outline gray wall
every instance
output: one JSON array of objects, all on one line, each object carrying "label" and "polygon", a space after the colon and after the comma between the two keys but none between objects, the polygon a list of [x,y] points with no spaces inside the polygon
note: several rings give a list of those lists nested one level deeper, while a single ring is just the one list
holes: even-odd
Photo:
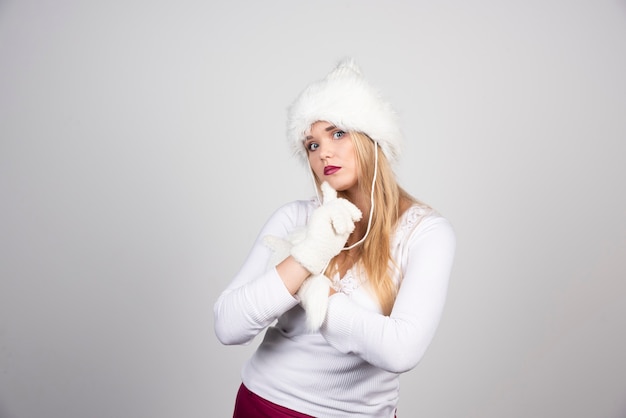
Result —
[{"label": "gray wall", "polygon": [[624,150],[626,98],[626,4],[618,0],[472,1],[266,1],[262,2],[7,0],[0,2],[0,418],[227,417],[231,412],[241,364],[255,347],[221,347],[213,333],[212,304],[243,261],[262,223],[279,204],[313,194],[308,176],[285,146],[285,108],[306,84],[326,74],[344,54],[355,57],[372,83],[380,87],[401,113],[407,144],[397,172],[403,186],[450,218],[458,234],[458,248],[445,315],[429,351],[416,369],[404,376],[399,416],[437,418],[626,417],[626,207]]}]

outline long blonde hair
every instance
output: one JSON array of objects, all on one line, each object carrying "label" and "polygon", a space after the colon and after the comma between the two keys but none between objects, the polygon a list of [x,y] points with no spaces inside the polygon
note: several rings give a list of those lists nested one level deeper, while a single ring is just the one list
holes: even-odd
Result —
[{"label": "long blonde hair", "polygon": [[[394,173],[384,153],[378,148],[378,165],[374,189],[374,208],[369,232],[365,240],[358,249],[358,254],[353,264],[359,264],[364,268],[371,286],[380,304],[383,314],[390,315],[398,289],[392,277],[393,270],[398,268],[392,257],[390,238],[403,209],[407,208],[408,204],[417,201],[399,186]],[[365,134],[358,132],[349,132],[355,147],[355,151],[359,176],[358,182],[360,191],[366,196],[370,197],[375,166],[375,149],[378,145]],[[339,270],[339,260],[336,256],[331,261],[326,272],[330,277]]]}]

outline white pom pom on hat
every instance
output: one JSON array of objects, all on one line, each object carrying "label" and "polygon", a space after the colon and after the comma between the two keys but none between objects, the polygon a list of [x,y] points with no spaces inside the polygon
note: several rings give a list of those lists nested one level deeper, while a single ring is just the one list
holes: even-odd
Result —
[{"label": "white pom pom on hat", "polygon": [[339,62],[336,68],[324,78],[307,86],[288,109],[287,137],[293,152],[306,162],[307,155],[303,142],[312,124],[318,121],[326,121],[345,131],[363,132],[379,144],[387,159],[392,163],[398,160],[401,148],[402,138],[397,115],[389,103],[364,79],[358,66],[353,59],[347,58]]}]

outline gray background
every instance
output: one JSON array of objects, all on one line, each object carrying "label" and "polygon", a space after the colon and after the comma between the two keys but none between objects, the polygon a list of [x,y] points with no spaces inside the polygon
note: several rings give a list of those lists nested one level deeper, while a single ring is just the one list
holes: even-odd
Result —
[{"label": "gray background", "polygon": [[446,310],[435,339],[419,367],[402,377],[401,417],[567,417],[626,417],[626,210],[624,153],[626,96],[626,5],[618,0],[472,1],[265,1],[261,2],[5,0],[0,7],[0,418],[103,417],[227,417],[231,412],[242,363],[255,347],[221,347],[213,333],[212,304],[243,261],[261,225],[278,205],[314,193],[304,167],[291,157],[285,143],[285,108],[306,84],[326,74],[345,54],[356,58],[369,80],[383,91],[400,112],[407,143],[397,174],[403,186],[449,218],[457,231],[458,248]]}]

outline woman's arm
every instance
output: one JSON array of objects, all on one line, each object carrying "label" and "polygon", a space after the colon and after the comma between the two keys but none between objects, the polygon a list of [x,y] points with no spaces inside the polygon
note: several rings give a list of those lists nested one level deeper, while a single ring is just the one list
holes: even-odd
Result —
[{"label": "woman's arm", "polygon": [[217,337],[224,344],[246,344],[281,315],[296,305],[299,301],[293,296],[309,273],[290,256],[276,267],[271,266],[272,250],[262,242],[265,236],[272,236],[284,239],[295,227],[306,224],[307,214],[307,202],[295,202],[279,208],[265,224],[242,267],[219,297],[214,306],[214,326]]},{"label": "woman's arm", "polygon": [[454,232],[448,221],[441,217],[430,217],[424,219],[410,237],[408,261],[404,277],[391,313],[389,317],[363,309],[352,301],[344,294],[338,293],[330,297],[327,317],[321,331],[329,343],[341,352],[348,353],[355,353],[371,364],[391,372],[402,373],[414,368],[422,357],[433,337],[439,322],[445,301],[456,244]]}]

